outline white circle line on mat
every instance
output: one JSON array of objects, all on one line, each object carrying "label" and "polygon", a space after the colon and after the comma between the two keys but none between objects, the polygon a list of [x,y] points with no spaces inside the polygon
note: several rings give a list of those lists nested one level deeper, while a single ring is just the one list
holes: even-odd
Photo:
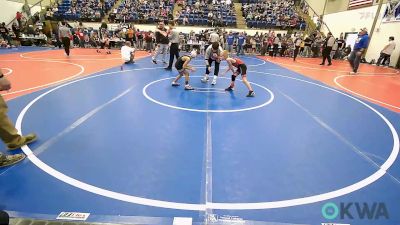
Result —
[{"label": "white circle line on mat", "polygon": [[[344,87],[343,85],[339,83],[339,79],[341,79],[345,77],[356,77],[365,76],[370,77],[373,75],[355,75],[357,76],[351,75],[343,75],[335,77],[334,82],[336,85],[345,90],[351,93],[361,97],[372,101],[383,105],[388,106],[392,108],[399,109],[400,111],[400,107],[399,106],[395,106],[370,97],[368,97],[357,92],[353,91],[348,88]],[[377,76],[381,76],[392,77],[392,75],[375,75]]]},{"label": "white circle line on mat", "polygon": [[[314,66],[318,65],[318,63],[316,64],[311,63],[302,61],[305,59],[301,60],[298,60],[296,61],[302,64]],[[400,71],[392,68],[384,68],[386,69],[394,71],[392,72],[394,73],[388,73],[391,74],[396,74],[400,73]],[[339,66],[342,67],[344,69],[349,68],[349,66],[347,61],[346,59],[347,65],[343,64],[344,63],[339,63],[338,67]],[[335,64],[335,66],[338,61],[334,62]],[[375,74],[383,74],[378,72],[378,73]],[[344,61],[339,61],[339,62],[343,62]],[[369,74],[373,74],[375,73],[371,73]]]},{"label": "white circle line on mat", "polygon": [[[74,58],[76,57],[72,54],[74,53],[70,53],[70,56],[65,56],[65,58],[48,58],[34,57],[28,56],[26,55],[33,52],[28,52],[26,53],[22,53],[21,52],[20,57],[25,59],[42,60],[68,60],[85,61],[97,61],[114,60],[120,60],[122,61],[121,57],[117,58],[108,58],[104,59],[92,58]],[[63,54],[62,52],[61,54]],[[77,56],[79,56],[78,54]],[[106,56],[105,54],[104,56]]]},{"label": "white circle line on mat", "polygon": [[9,75],[14,71],[10,68],[1,68],[1,70],[5,70],[8,72],[4,73],[2,74],[6,76]]},{"label": "white circle line on mat", "polygon": [[[208,209],[246,210],[280,208],[296,206],[320,202],[342,196],[359,190],[375,182],[387,173],[386,172],[394,163],[399,153],[399,137],[397,132],[394,127],[388,119],[374,108],[358,99],[350,95],[326,86],[309,81],[283,75],[253,71],[248,71],[255,73],[295,80],[301,82],[317,86],[337,93],[345,96],[361,104],[379,116],[386,124],[392,133],[393,141],[393,148],[388,158],[378,171],[358,182],[340,189],[325,193],[307,197],[269,202],[247,203],[214,203],[210,202],[205,204],[192,204],[164,201],[134,196],[120,193],[108,190],[91,185],[78,180],[64,174],[47,165],[34,155],[31,149],[26,145],[22,147],[23,151],[34,164],[45,172],[59,180],[78,188],[96,194],[114,199],[137,204],[156,207],[184,210],[204,211]],[[33,100],[22,110],[17,119],[16,123],[16,127],[22,134],[22,123],[25,115],[32,106],[39,100],[48,94],[58,89],[86,79],[91,79],[113,73],[113,72],[88,77],[73,81],[54,88],[40,95]]]},{"label": "white circle line on mat", "polygon": [[82,65],[70,62],[66,62],[53,60],[0,60],[0,61],[17,62],[28,62],[32,61],[37,62],[42,62],[57,63],[68,64],[76,66],[80,68],[80,71],[77,73],[73,75],[63,79],[56,81],[28,88],[20,90],[13,91],[2,94],[4,96],[16,94],[37,89],[46,87],[64,82],[75,78],[78,77],[84,73],[85,69]]},{"label": "white circle line on mat", "polygon": [[[309,67],[297,65],[290,64],[278,62],[275,62],[268,59],[266,59],[268,62],[273,63],[279,65],[289,66],[292,67],[300,68],[312,70],[321,70],[325,71],[334,72],[349,73],[350,71],[350,67],[348,71],[344,70],[336,70],[323,68],[322,66],[316,65],[314,66],[316,67]],[[399,73],[399,71],[395,72],[397,73],[380,73],[362,72],[358,72],[358,74],[362,74],[379,75],[394,75]]]}]

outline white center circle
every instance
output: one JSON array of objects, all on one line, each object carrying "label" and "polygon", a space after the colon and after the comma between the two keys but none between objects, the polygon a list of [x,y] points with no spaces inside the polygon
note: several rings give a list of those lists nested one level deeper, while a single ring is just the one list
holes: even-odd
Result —
[{"label": "white center circle", "polygon": [[[161,102],[149,96],[147,92],[148,87],[155,84],[166,80],[170,80],[176,78],[174,77],[168,77],[151,82],[144,87],[142,91],[143,95],[149,100],[159,105],[174,109],[187,111],[198,112],[209,113],[207,112],[218,113],[226,113],[239,112],[252,110],[260,108],[265,106],[273,102],[274,98],[274,93],[264,86],[257,84],[253,82],[248,82],[251,83],[251,84],[261,88],[269,93],[270,97],[268,100],[261,104],[251,107],[236,109],[227,109],[223,110],[219,109],[218,110],[208,109],[197,109],[182,107],[172,105]],[[219,77],[224,79],[228,79],[230,78],[223,77]],[[201,77],[199,76],[191,76],[194,77]]]},{"label": "white center circle", "polygon": [[[248,59],[260,61],[260,63],[254,64],[249,64],[247,61],[246,63],[247,67],[256,67],[267,64],[266,63],[266,61],[255,57],[240,56],[242,57],[237,57],[240,58],[248,58]],[[197,68],[202,67],[200,68],[204,67],[205,69],[205,60],[203,59],[198,59],[196,58],[191,60],[194,62],[202,62],[200,63],[194,63],[193,66]],[[226,68],[226,62],[222,61],[220,65],[220,69],[223,64]]]}]

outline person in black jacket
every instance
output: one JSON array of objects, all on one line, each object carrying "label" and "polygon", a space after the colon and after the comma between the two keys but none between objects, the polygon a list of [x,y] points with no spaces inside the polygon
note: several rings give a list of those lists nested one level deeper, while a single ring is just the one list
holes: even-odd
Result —
[{"label": "person in black jacket", "polygon": [[331,54],[331,52],[336,40],[335,39],[332,35],[332,34],[333,33],[329,32],[325,40],[323,45],[323,49],[322,53],[323,59],[322,63],[319,65],[325,65],[326,58],[328,61],[328,66],[332,65]]},{"label": "person in black jacket", "polygon": [[160,21],[157,28],[155,32],[155,36],[157,47],[156,51],[153,57],[152,58],[152,62],[155,64],[157,64],[157,59],[158,55],[162,53],[163,55],[163,63],[166,64],[166,62],[165,60],[168,49],[169,40],[168,38],[167,29],[163,26],[165,26],[163,21]]}]

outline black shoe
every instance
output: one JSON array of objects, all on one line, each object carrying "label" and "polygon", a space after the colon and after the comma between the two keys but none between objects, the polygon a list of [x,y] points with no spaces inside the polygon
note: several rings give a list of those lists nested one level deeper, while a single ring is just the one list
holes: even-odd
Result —
[{"label": "black shoe", "polygon": [[329,63],[328,66],[331,66],[332,64],[333,63]]},{"label": "black shoe", "polygon": [[254,91],[249,91],[249,93],[245,96],[248,97],[254,97],[255,95]]},{"label": "black shoe", "polygon": [[153,64],[157,64],[157,61],[156,60],[152,60]]},{"label": "black shoe", "polygon": [[180,86],[180,84],[176,82],[172,82],[172,84],[171,84],[173,87]]},{"label": "black shoe", "polygon": [[320,63],[322,64],[318,64],[321,65],[326,65],[324,63]]},{"label": "black shoe", "polygon": [[224,90],[226,91],[234,91],[234,88],[230,86],[229,87]]},{"label": "black shoe", "polygon": [[166,69],[164,70],[170,71],[173,69],[169,67],[167,67],[163,69]]}]

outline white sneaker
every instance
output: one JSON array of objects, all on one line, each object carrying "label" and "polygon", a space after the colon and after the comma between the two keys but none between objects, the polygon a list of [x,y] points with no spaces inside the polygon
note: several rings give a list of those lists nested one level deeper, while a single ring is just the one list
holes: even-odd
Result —
[{"label": "white sneaker", "polygon": [[353,72],[353,71],[348,74],[352,75],[356,75],[357,73],[358,72]]},{"label": "white sneaker", "polygon": [[193,87],[189,85],[185,85],[185,90],[194,90],[194,88]]},{"label": "white sneaker", "polygon": [[206,83],[209,81],[209,77],[208,76],[204,76],[201,80],[201,82]]},{"label": "white sneaker", "polygon": [[216,77],[215,79],[214,77],[211,84],[214,85],[216,85],[217,81]]}]

